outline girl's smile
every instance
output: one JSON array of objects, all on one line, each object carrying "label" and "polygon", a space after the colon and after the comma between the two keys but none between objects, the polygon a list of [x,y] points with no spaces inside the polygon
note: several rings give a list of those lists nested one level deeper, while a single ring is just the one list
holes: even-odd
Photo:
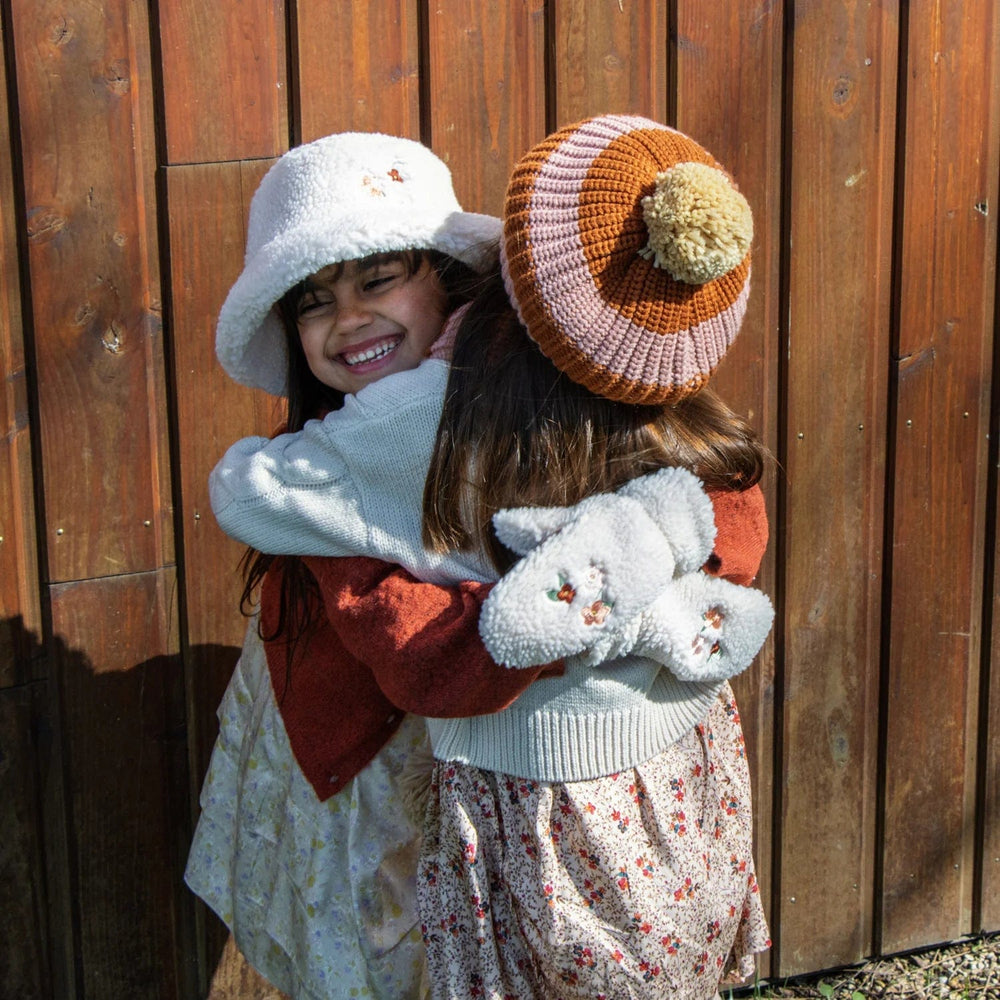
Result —
[{"label": "girl's smile", "polygon": [[328,266],[308,279],[297,309],[297,324],[305,358],[313,375],[327,386],[351,394],[386,375],[414,368],[426,357],[443,324],[446,296],[435,270],[425,261],[413,273],[400,255],[383,256]]},{"label": "girl's smile", "polygon": [[374,341],[340,353],[339,359],[356,374],[374,369],[393,354],[403,341],[401,335],[388,338],[379,338]]}]

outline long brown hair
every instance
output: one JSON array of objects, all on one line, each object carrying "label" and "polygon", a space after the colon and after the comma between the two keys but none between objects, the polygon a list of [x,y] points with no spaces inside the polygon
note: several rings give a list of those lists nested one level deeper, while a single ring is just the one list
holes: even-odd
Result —
[{"label": "long brown hair", "polygon": [[499,509],[512,506],[571,505],[589,495],[616,489],[628,480],[668,465],[690,468],[710,489],[746,490],[760,480],[768,454],[748,423],[731,411],[713,391],[706,388],[672,405],[644,406],[616,402],[594,394],[567,378],[541,353],[515,315],[497,271],[469,309],[458,330],[446,397],[424,495],[424,544],[435,551],[472,550],[485,554],[501,572],[510,566],[511,557],[491,532],[491,517]]},{"label": "long brown hair", "polygon": [[[265,634],[259,621],[258,630],[266,642],[283,636],[288,644],[287,660],[290,665],[295,644],[308,634],[314,619],[313,610],[317,593],[315,580],[300,557],[271,555],[248,548],[241,561],[244,583],[240,605],[242,613],[249,616],[255,611],[258,590],[269,568],[282,569],[282,578],[277,621],[273,629]],[[288,360],[288,405],[285,429],[289,432],[300,431],[307,421],[343,407],[344,394],[325,385],[312,374],[303,352],[297,324],[300,304],[309,287],[306,280],[290,288],[275,305],[285,331]],[[415,250],[372,255],[362,263],[402,260],[408,279],[420,272],[426,263],[436,272],[446,295],[446,315],[473,298],[484,278],[471,268],[454,258],[433,250]]]}]

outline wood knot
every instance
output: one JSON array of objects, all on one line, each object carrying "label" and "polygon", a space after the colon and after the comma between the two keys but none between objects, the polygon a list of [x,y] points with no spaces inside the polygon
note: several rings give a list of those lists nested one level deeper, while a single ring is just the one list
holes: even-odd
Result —
[{"label": "wood knot", "polygon": [[38,208],[29,213],[27,221],[27,232],[29,240],[36,242],[45,242],[53,238],[67,226],[67,219],[62,215],[47,209]]}]

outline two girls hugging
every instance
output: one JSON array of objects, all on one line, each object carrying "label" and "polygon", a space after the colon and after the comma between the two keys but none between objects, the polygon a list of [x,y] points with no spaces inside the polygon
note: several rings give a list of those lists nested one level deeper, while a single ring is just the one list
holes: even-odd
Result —
[{"label": "two girls hugging", "polygon": [[251,203],[245,266],[220,312],[216,353],[233,379],[288,398],[287,433],[236,442],[211,475],[212,506],[222,529],[249,546],[244,601],[252,613],[241,658],[225,697],[185,880],[228,924],[244,956],[274,984],[295,997],[468,998],[716,997],[721,983],[743,979],[769,941],[752,858],[750,783],[740,719],[728,680],[752,662],[772,625],[772,605],[752,584],[768,538],[760,480],[767,454],[751,429],[706,384],[739,330],[749,299],[751,209],[721,166],[690,137],[639,116],[602,115],[558,130],[520,159],[509,184],[501,220],[460,210],[446,165],[418,142],[375,134],[339,134],[290,150],[267,173]]}]

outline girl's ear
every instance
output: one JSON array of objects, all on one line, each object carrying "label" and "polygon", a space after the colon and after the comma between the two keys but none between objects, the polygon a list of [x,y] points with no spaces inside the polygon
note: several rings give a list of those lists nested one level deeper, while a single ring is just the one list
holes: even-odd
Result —
[{"label": "girl's ear", "polygon": [[518,555],[524,555],[538,546],[539,543],[556,533],[577,517],[579,512],[578,508],[552,507],[543,507],[533,508],[523,507],[506,509],[497,512],[493,517],[493,523],[498,539],[506,546]]}]

